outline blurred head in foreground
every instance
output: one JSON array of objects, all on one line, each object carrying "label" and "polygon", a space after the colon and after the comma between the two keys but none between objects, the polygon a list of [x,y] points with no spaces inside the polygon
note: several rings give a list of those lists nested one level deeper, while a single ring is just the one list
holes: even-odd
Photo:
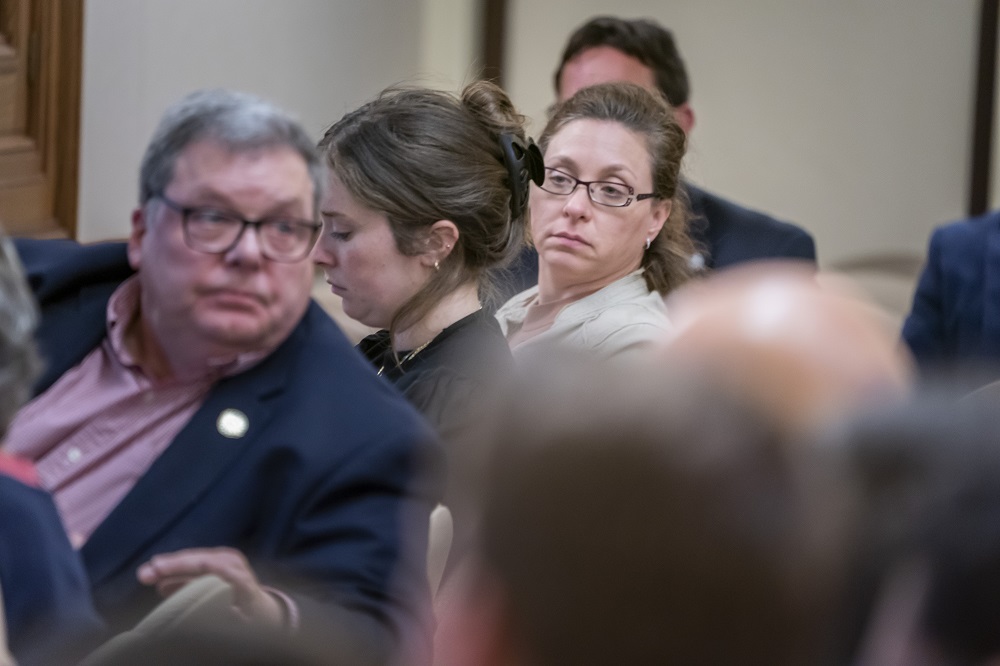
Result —
[{"label": "blurred head in foreground", "polygon": [[949,394],[934,394],[900,407],[865,415],[842,427],[831,443],[846,452],[862,503],[865,529],[863,558],[866,568],[855,587],[860,593],[856,608],[869,610],[855,613],[865,637],[856,663],[884,666],[932,666],[1000,664],[1000,488],[1000,410],[995,396],[956,403]]},{"label": "blurred head in foreground", "polygon": [[668,343],[667,358],[671,365],[685,366],[710,383],[754,403],[790,433],[801,436],[860,407],[897,402],[907,394],[913,373],[911,360],[899,343],[898,333],[872,303],[853,291],[848,283],[829,279],[818,281],[812,269],[790,265],[761,263],[725,270],[676,292],[669,303],[676,334]]},{"label": "blurred head in foreground", "polygon": [[628,370],[594,365],[583,358],[567,357],[532,372],[498,407],[499,418],[486,438],[491,447],[472,478],[481,517],[472,556],[460,574],[466,602],[455,604],[441,626],[455,634],[442,641],[451,652],[440,656],[443,664],[640,664],[825,663],[836,612],[850,506],[833,451],[786,445],[779,433],[756,413],[660,367]]}]

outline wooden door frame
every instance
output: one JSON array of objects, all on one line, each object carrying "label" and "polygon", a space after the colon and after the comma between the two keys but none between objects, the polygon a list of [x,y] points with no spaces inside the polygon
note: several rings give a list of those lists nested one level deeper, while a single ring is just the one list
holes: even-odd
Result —
[{"label": "wooden door frame", "polygon": [[48,88],[51,105],[47,108],[49,120],[52,124],[54,139],[47,148],[47,157],[51,157],[51,173],[54,180],[54,216],[58,225],[71,237],[76,237],[79,172],[79,157],[84,4],[84,0],[48,0],[51,4],[53,28],[49,33],[57,41],[49,52],[53,59]]},{"label": "wooden door frame", "polygon": [[45,180],[44,207],[38,210],[45,217],[13,223],[8,231],[22,235],[55,236],[76,236],[78,194],[82,55],[84,0],[0,0],[6,5],[4,14],[18,26],[13,36],[18,40],[12,44],[20,71],[14,101],[15,109],[26,144],[24,148],[31,151],[32,173]]},{"label": "wooden door frame", "polygon": [[971,166],[967,212],[970,217],[985,213],[989,207],[993,140],[993,130],[995,122],[995,112],[994,108],[998,51],[998,22],[1000,18],[1000,0],[982,0],[980,5],[978,59],[976,71],[976,79],[971,157]]},{"label": "wooden door frame", "polygon": [[508,7],[507,0],[481,0],[482,29],[481,36],[481,60],[484,64],[481,78],[494,81],[503,88],[504,84],[504,69],[505,47]]}]

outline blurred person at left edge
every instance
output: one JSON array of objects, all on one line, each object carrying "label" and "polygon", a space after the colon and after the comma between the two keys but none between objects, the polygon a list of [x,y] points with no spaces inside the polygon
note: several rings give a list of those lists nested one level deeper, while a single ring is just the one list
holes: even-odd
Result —
[{"label": "blurred person at left edge", "polygon": [[37,471],[30,462],[8,454],[3,449],[2,438],[16,411],[27,398],[41,365],[32,339],[38,316],[10,240],[0,231],[0,589],[0,610],[0,664],[9,664],[13,658],[22,666],[72,661],[99,639],[101,624],[91,602],[87,577],[79,557],[68,541],[52,498],[39,487]]}]

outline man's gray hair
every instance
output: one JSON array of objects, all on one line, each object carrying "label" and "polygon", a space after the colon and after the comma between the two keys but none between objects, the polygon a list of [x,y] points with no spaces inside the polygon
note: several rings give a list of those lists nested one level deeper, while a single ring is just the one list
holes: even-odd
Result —
[{"label": "man's gray hair", "polygon": [[249,94],[222,89],[209,89],[191,93],[169,108],[162,118],[145,152],[140,170],[140,203],[144,204],[164,191],[173,178],[176,159],[185,148],[198,141],[213,140],[232,152],[245,152],[262,148],[289,147],[298,152],[306,163],[314,188],[314,207],[318,205],[322,184],[322,172],[315,148],[315,143],[298,121],[271,103]]},{"label": "man's gray hair", "polygon": [[38,320],[37,307],[25,281],[23,270],[10,240],[0,230],[0,439],[6,432],[7,428],[17,411],[30,395],[32,385],[38,374],[41,364],[36,350],[33,336]]}]

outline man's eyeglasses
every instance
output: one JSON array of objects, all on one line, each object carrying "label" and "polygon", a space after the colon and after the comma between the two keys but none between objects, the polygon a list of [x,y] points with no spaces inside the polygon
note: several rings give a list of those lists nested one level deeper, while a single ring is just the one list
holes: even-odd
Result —
[{"label": "man's eyeglasses", "polygon": [[321,223],[302,219],[275,217],[264,218],[254,221],[244,219],[232,212],[206,206],[195,206],[187,207],[171,200],[161,193],[155,196],[168,207],[181,214],[184,239],[189,248],[206,253],[217,254],[227,253],[238,244],[248,226],[255,228],[263,257],[280,262],[297,262],[307,257],[311,251],[321,228]]},{"label": "man's eyeglasses", "polygon": [[611,181],[582,181],[558,169],[546,167],[544,183],[538,187],[552,194],[567,196],[573,193],[578,186],[582,185],[586,187],[590,200],[596,204],[613,207],[624,207],[629,205],[633,202],[656,197],[655,193],[636,194],[631,186]]}]

